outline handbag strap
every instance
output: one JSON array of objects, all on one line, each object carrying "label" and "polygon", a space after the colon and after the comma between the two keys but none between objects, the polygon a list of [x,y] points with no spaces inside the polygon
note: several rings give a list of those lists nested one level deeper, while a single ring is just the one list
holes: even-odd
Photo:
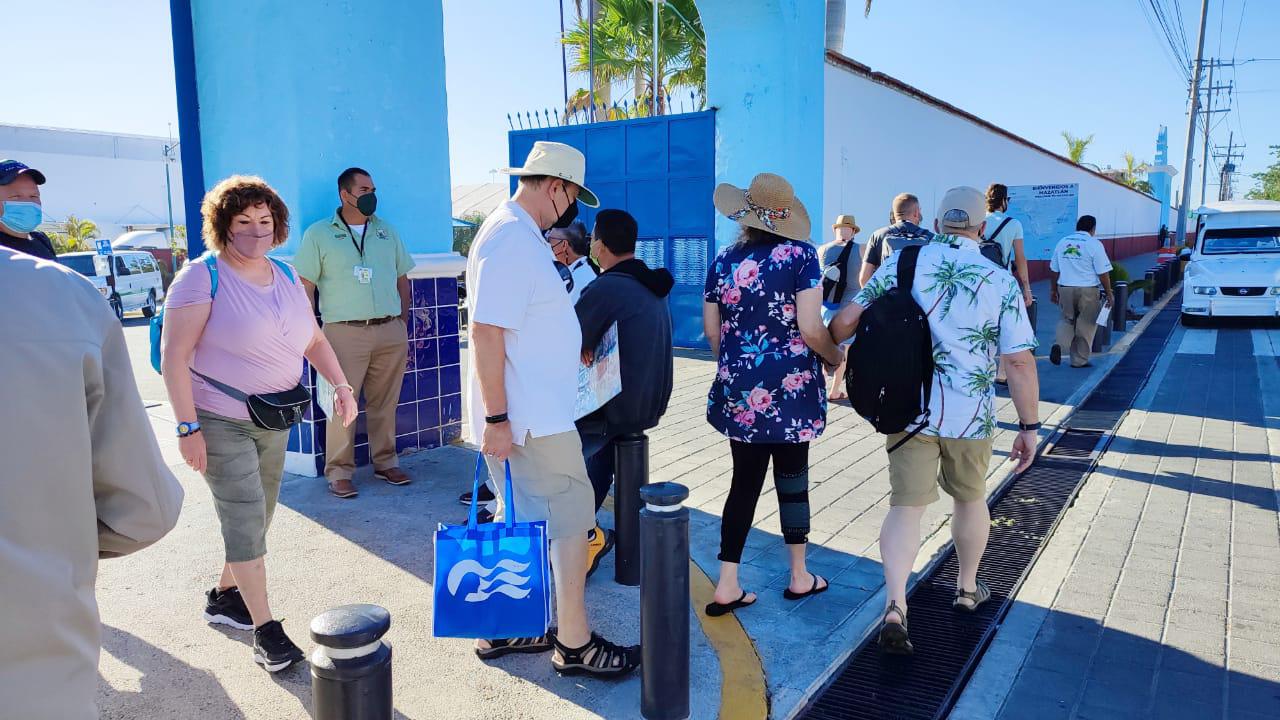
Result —
[{"label": "handbag strap", "polygon": [[[472,496],[467,525],[469,530],[475,530],[478,525],[477,519],[479,490],[481,485],[482,471],[487,473],[487,465],[484,460],[483,454],[478,453],[474,476]],[[505,473],[504,516],[504,522],[508,528],[512,528],[516,522],[512,491],[512,479],[510,461],[506,460],[504,464]]]},{"label": "handbag strap", "polygon": [[247,402],[249,398],[247,394],[231,386],[225,384],[193,369],[189,369],[193,374],[198,376],[223,393],[236,400],[242,402]]}]

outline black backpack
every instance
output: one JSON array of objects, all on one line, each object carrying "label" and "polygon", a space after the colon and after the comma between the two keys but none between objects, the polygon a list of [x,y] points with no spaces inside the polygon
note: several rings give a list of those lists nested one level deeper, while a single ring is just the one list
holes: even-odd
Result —
[{"label": "black backpack", "polygon": [[988,236],[984,236],[979,244],[979,250],[982,255],[997,265],[1003,268],[1006,267],[1003,248],[995,239],[1012,218],[1006,216],[998,226],[995,231]]},{"label": "black backpack", "polygon": [[839,280],[832,280],[825,277],[825,268],[824,268],[823,291],[824,300],[835,303],[841,303],[848,288],[849,277],[848,279],[851,254],[855,244],[851,239],[844,247],[832,265],[838,268],[840,275]]},{"label": "black backpack", "polygon": [[845,381],[852,408],[881,434],[903,433],[913,422],[917,426],[888,451],[893,451],[927,426],[934,370],[933,343],[926,314],[910,295],[921,247],[913,246],[899,250],[896,286],[872,302],[862,314],[848,355]]}]

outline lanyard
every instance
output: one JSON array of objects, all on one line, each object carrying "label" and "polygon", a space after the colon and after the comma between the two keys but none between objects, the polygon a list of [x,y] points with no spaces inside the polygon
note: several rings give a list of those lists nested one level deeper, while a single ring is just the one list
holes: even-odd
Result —
[{"label": "lanyard", "polygon": [[361,262],[364,262],[365,246],[365,238],[368,231],[370,218],[366,218],[366,222],[363,227],[359,243],[357,244],[354,233],[351,227],[339,213],[339,218],[347,230],[353,245],[360,255]]}]

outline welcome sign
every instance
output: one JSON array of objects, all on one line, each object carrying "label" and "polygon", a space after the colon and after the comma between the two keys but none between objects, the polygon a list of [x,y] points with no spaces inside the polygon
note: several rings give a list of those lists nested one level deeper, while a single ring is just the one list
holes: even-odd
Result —
[{"label": "welcome sign", "polygon": [[1075,183],[1009,186],[1009,205],[1008,214],[1022,223],[1024,234],[1024,247],[1028,260],[1050,260],[1053,249],[1059,240],[1074,231],[1079,215],[1079,185]]}]

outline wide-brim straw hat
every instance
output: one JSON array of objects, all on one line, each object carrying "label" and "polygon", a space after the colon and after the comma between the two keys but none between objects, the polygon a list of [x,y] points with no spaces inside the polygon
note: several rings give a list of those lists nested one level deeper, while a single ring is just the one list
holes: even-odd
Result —
[{"label": "wide-brim straw hat", "polygon": [[559,178],[575,184],[580,188],[578,200],[588,207],[595,208],[599,206],[598,197],[585,186],[585,157],[581,151],[566,144],[546,141],[537,141],[534,145],[522,167],[501,168],[500,173],[516,176],[546,176]]},{"label": "wide-brim straw hat", "polygon": [[855,216],[842,214],[836,217],[836,219],[832,226],[834,228],[846,227],[851,229],[856,233],[861,232],[861,228],[857,223]]},{"label": "wide-brim straw hat", "polygon": [[759,229],[793,240],[808,241],[811,235],[810,217],[806,209],[796,196],[792,185],[783,177],[770,173],[760,173],[753,178],[748,188],[742,189],[728,183],[722,183],[716,188],[713,198],[714,205],[720,213],[744,226]]}]

